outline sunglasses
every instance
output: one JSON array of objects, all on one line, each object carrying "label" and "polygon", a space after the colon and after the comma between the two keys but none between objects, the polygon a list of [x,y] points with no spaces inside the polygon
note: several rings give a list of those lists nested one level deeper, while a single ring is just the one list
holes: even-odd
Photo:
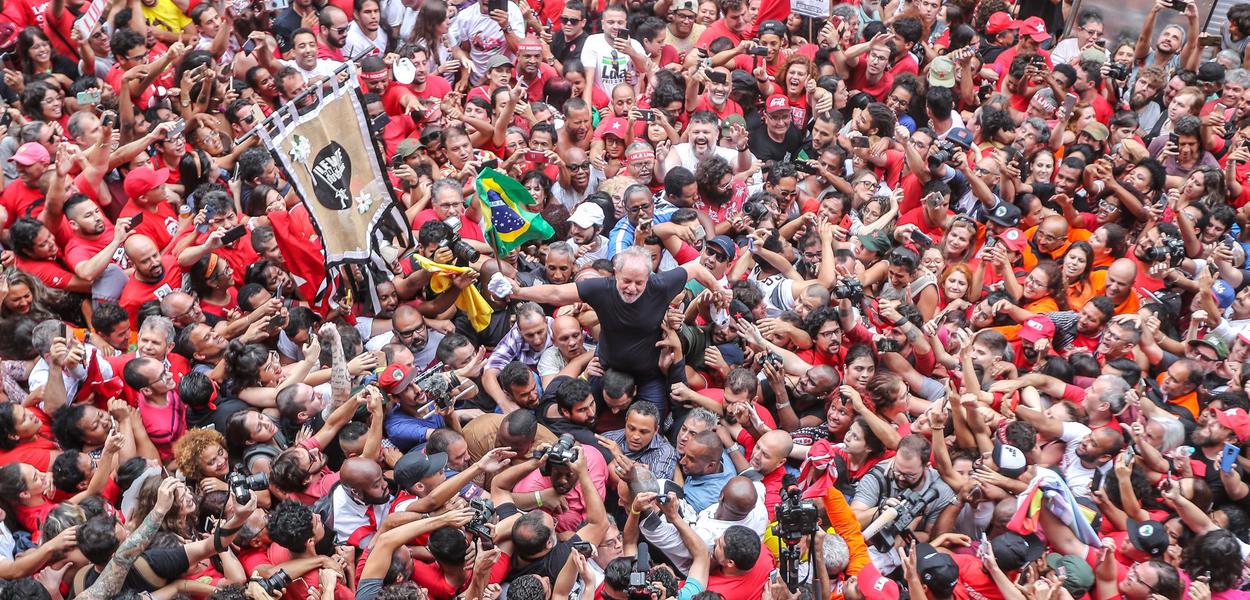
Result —
[{"label": "sunglasses", "polygon": [[583,20],[579,18],[567,17],[560,17],[560,22],[564,24],[568,24],[570,25],[578,23]]}]

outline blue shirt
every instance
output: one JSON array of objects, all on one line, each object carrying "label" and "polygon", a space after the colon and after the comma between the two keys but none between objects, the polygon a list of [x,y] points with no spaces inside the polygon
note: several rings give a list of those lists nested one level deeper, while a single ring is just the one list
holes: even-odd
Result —
[{"label": "blue shirt", "polygon": [[729,480],[737,474],[729,454],[725,451],[722,455],[722,468],[719,473],[697,476],[688,476],[683,484],[684,498],[696,512],[700,512],[719,501],[719,494]]},{"label": "blue shirt", "polygon": [[[634,245],[635,225],[626,218],[621,218],[615,225],[608,236],[607,258],[610,259],[627,248]],[[664,223],[670,221],[672,216],[676,209],[670,205],[666,207],[655,205],[653,211],[653,223]]]},{"label": "blue shirt", "polygon": [[406,453],[415,446],[424,442],[432,431],[446,426],[442,416],[435,413],[423,419],[401,412],[398,407],[388,414],[384,422],[386,436],[393,442],[398,449]]}]

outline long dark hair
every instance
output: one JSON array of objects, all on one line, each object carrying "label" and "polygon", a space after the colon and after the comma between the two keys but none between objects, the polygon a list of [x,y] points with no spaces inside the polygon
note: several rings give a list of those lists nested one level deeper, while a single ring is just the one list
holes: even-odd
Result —
[{"label": "long dark hair", "polygon": [[226,350],[226,366],[227,392],[236,397],[243,389],[260,386],[260,373],[269,356],[268,352],[263,346],[256,344],[245,344],[235,341],[230,343]]},{"label": "long dark hair", "polygon": [[22,74],[28,78],[35,73],[33,61],[30,57],[30,51],[36,41],[43,41],[49,45],[49,60],[51,64],[57,52],[46,35],[39,27],[30,26],[23,29],[18,35],[16,43],[16,55],[21,66]]}]

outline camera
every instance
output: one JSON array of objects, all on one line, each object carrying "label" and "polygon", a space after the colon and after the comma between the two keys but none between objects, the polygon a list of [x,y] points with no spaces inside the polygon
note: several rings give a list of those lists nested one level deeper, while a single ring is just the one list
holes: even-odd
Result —
[{"label": "camera", "polygon": [[926,506],[938,497],[938,490],[931,486],[923,493],[915,489],[905,490],[895,499],[899,502],[876,518],[864,531],[865,541],[873,540],[875,547],[883,553],[894,547],[897,536],[903,535],[906,540],[911,534],[909,526],[923,511]]},{"label": "camera", "polygon": [[818,168],[812,164],[806,161],[796,161],[794,164],[796,171],[807,174],[812,175],[818,174],[819,172]]},{"label": "camera", "polygon": [[766,57],[768,54],[768,48],[761,46],[756,46],[746,50],[746,55],[751,56],[755,56]]},{"label": "camera", "polygon": [[495,514],[493,502],[488,498],[477,497],[469,501],[469,507],[475,512],[472,520],[465,526],[465,530],[482,542],[484,548],[488,549],[493,547],[493,536],[489,527],[490,522]]},{"label": "camera", "polygon": [[480,259],[480,253],[469,244],[462,239],[459,233],[463,223],[458,216],[451,216],[443,221],[451,230],[450,235],[439,242],[439,247],[450,249],[456,263],[460,266],[467,266]]},{"label": "camera", "polygon": [[862,282],[854,278],[846,277],[840,279],[831,291],[834,297],[839,300],[846,299],[850,300],[854,304],[858,304],[863,301],[864,293]]},{"label": "camera", "polygon": [[757,223],[761,221],[769,216],[769,209],[762,203],[757,201],[744,203],[742,210],[744,214],[753,221]]},{"label": "camera", "polygon": [[1112,79],[1119,81],[1123,81],[1127,79],[1130,73],[1128,66],[1117,63],[1110,63],[1107,68],[1107,75]]},{"label": "camera", "polygon": [[776,352],[770,351],[760,357],[761,366],[771,364],[780,367],[783,365],[783,359]]},{"label": "camera", "polygon": [[454,403],[450,393],[461,384],[454,372],[444,371],[441,366],[437,365],[423,372],[415,378],[414,382],[423,393],[440,408],[446,408]]},{"label": "camera", "polygon": [[533,458],[538,458],[547,457],[547,462],[542,471],[542,475],[548,475],[550,466],[555,465],[569,465],[576,461],[578,449],[575,440],[572,435],[567,433],[561,435],[556,443],[544,451],[535,450],[533,454]]},{"label": "camera", "polygon": [[938,148],[929,155],[927,159],[928,165],[930,169],[935,169],[942,165],[950,162],[957,153],[963,151],[957,145],[948,140],[944,140],[939,143]]},{"label": "camera", "polygon": [[1162,236],[1160,245],[1154,246],[1145,250],[1142,256],[1143,260],[1150,263],[1166,262],[1171,266],[1176,266],[1184,259],[1185,255],[1184,243],[1180,240],[1175,239],[1167,236]]},{"label": "camera", "polygon": [[265,592],[271,596],[276,597],[280,597],[283,591],[291,584],[292,580],[288,573],[284,569],[279,569],[268,577],[256,580]]},{"label": "camera", "polygon": [[877,349],[879,353],[898,353],[902,351],[904,345],[900,341],[887,337],[883,337],[876,342]]},{"label": "camera", "polygon": [[774,534],[787,544],[794,544],[804,537],[816,533],[818,526],[818,513],[817,508],[812,500],[803,498],[796,485],[789,487],[784,487],[781,493],[782,497],[781,502],[776,508],[776,518],[777,522],[773,529]]},{"label": "camera", "polygon": [[[261,473],[249,475],[243,475],[243,464],[237,464],[234,471],[227,476],[227,483],[231,493],[234,497],[237,505],[245,505],[251,500],[253,491],[267,490],[269,486],[268,473]],[[288,576],[287,582],[291,581]]]},{"label": "camera", "polygon": [[627,592],[628,600],[652,600],[654,594],[658,593],[659,589],[655,586],[647,581],[647,572],[631,572],[629,580],[629,586]]}]

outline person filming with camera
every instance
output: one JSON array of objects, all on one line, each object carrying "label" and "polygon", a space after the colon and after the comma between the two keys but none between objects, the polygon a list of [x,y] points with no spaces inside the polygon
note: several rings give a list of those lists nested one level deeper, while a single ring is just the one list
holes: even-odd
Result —
[{"label": "person filming with camera", "polygon": [[[884,552],[872,546],[875,541],[880,546],[892,539],[891,532],[910,532],[918,541],[927,541],[932,528],[943,511],[953,506],[955,492],[941,477],[938,471],[930,465],[931,447],[929,441],[920,435],[913,434],[901,438],[894,457],[875,466],[859,481],[851,507],[865,533],[865,541],[870,542],[870,552],[880,565],[883,559],[898,562],[892,546]],[[877,530],[881,532],[876,536],[867,535]]]}]

